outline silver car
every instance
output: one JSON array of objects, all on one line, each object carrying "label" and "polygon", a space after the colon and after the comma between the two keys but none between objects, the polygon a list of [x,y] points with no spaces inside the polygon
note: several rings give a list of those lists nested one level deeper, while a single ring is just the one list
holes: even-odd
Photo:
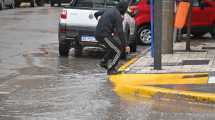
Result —
[{"label": "silver car", "polygon": [[11,8],[15,8],[15,0],[0,0],[0,10],[2,10],[7,7]]},{"label": "silver car", "polygon": [[[59,55],[62,56],[68,56],[68,55],[70,48],[74,48],[74,55],[76,56],[80,56],[82,52],[83,47],[92,47],[90,46],[99,47],[104,47],[98,43],[95,38],[95,33],[97,22],[98,22],[94,16],[94,13],[100,9],[102,9],[115,6],[119,1],[120,0],[73,0],[73,1],[70,6],[63,8],[61,14],[60,13],[59,28]],[[131,51],[136,51],[136,46],[135,33],[136,27],[134,19],[128,14],[127,13],[124,15],[123,28],[126,38],[126,40],[131,49]]]}]

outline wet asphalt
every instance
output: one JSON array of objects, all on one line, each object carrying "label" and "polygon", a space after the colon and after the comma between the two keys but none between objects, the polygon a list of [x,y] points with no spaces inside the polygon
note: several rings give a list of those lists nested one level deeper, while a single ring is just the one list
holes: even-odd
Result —
[{"label": "wet asphalt", "polygon": [[0,11],[0,96],[0,120],[174,120],[215,120],[215,105],[209,104],[195,103],[178,99],[172,100],[138,98],[120,97],[113,92],[113,87],[107,79],[105,70],[101,69],[97,65],[102,54],[101,50],[95,49],[86,49],[85,54],[79,58],[74,58],[72,49],[69,58],[62,58],[58,56],[58,38],[57,40],[58,19],[59,13],[61,8],[57,7],[52,8],[45,6],[46,7],[28,8],[30,7]]}]

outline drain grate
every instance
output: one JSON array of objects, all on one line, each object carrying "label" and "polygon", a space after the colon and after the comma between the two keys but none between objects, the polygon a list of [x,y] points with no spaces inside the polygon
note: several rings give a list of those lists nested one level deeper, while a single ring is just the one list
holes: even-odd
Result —
[{"label": "drain grate", "polygon": [[[191,50],[188,52],[197,52],[195,53],[202,52],[207,52],[204,50]],[[174,52],[186,52],[187,54],[187,51],[185,50],[174,50]]]},{"label": "drain grate", "polygon": [[[168,63],[164,63],[166,62],[162,63],[162,66],[180,66],[182,64],[180,63],[176,62]],[[153,64],[152,64],[147,67],[153,67],[155,65]]]},{"label": "drain grate", "polygon": [[202,49],[215,49],[215,47],[202,47]]},{"label": "drain grate", "polygon": [[209,60],[183,60],[182,63],[182,65],[208,65],[209,64]]}]

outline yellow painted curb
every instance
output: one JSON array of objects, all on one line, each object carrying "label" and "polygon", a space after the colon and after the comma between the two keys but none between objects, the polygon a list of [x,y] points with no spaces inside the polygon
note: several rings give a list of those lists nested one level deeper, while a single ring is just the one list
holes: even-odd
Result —
[{"label": "yellow painted curb", "polygon": [[109,76],[109,81],[110,79],[115,86],[122,85],[155,85],[172,84],[207,84],[208,82],[208,73],[180,73],[170,74],[166,73],[168,74],[122,74]]},{"label": "yellow painted curb", "polygon": [[115,90],[117,94],[121,95],[125,94],[129,94],[133,96],[144,97],[156,97],[156,95],[172,95],[176,95],[178,97],[180,96],[186,98],[198,101],[207,102],[211,102],[215,103],[215,94],[211,93],[196,92],[190,91],[173,90],[173,89],[162,88],[150,86],[137,86],[125,85],[121,85],[123,86],[119,86],[114,89]]},{"label": "yellow painted curb", "polygon": [[141,56],[137,55],[130,60],[121,66],[118,70],[120,71],[124,71],[132,64],[137,61],[140,57]]},{"label": "yellow painted curb", "polygon": [[[188,91],[181,91],[173,89],[162,88],[150,86],[148,85],[162,85],[169,84],[167,85],[174,84],[207,84],[208,82],[208,73],[176,73],[156,74],[129,74],[121,73],[123,74],[113,75],[109,76],[109,80],[113,83],[115,88],[114,89],[118,95],[122,96],[122,94],[130,95],[135,96],[153,97],[160,93],[167,95],[177,95],[182,96],[187,98],[191,98],[195,100],[202,101],[215,102],[215,94],[209,93],[196,92]],[[136,57],[132,59],[125,64],[120,67],[119,70],[121,71],[125,71],[128,67],[139,59],[139,56],[136,56]]]}]

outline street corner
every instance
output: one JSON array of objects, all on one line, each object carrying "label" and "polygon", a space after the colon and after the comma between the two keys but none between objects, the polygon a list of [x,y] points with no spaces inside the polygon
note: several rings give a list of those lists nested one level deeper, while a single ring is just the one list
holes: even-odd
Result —
[{"label": "street corner", "polygon": [[[122,74],[121,74],[109,76],[109,80],[111,81],[114,86],[114,90],[119,94],[128,94],[138,96],[152,96],[158,92],[158,93],[163,92],[161,93],[166,93],[168,94],[170,90],[174,91],[174,89],[163,90],[162,88],[157,85],[178,85],[191,84],[195,85],[195,84],[199,85],[208,84],[208,78],[207,73],[185,73],[167,74],[169,73],[163,74],[128,74],[124,73]],[[153,86],[157,86],[158,87],[153,87]]]},{"label": "street corner", "polygon": [[169,85],[173,85],[171,86],[177,85],[208,85],[211,80],[209,82],[209,76],[207,72],[197,73],[163,73],[151,74],[147,73],[143,74],[131,73],[127,72],[129,68],[129,66],[136,62],[140,57],[134,57],[134,58],[130,60],[124,64],[119,68],[123,72],[120,74],[107,76],[112,83],[114,87],[114,91],[120,96],[128,96],[150,98],[162,97],[169,98],[179,98],[177,97],[188,99],[195,101],[210,102],[215,102],[215,93],[211,92],[207,92],[199,90],[200,91],[192,89],[192,86],[188,89],[181,89],[164,87],[162,86]]},{"label": "street corner", "polygon": [[118,70],[122,72],[128,71],[130,69],[128,69],[130,65],[131,65],[137,61],[139,58],[140,60],[141,55],[140,57],[140,54],[135,54],[131,55],[131,58],[129,59],[124,63],[120,66]]},{"label": "street corner", "polygon": [[118,86],[114,88],[114,90],[117,94],[118,95],[122,97],[126,97],[129,95],[138,98],[143,98],[159,100],[165,99],[165,100],[169,99],[172,100],[176,99],[194,101],[192,102],[210,103],[215,103],[215,93],[202,92],[196,91],[190,91],[173,89],[160,87],[152,86],[147,86],[141,85],[137,86],[127,85]]}]

